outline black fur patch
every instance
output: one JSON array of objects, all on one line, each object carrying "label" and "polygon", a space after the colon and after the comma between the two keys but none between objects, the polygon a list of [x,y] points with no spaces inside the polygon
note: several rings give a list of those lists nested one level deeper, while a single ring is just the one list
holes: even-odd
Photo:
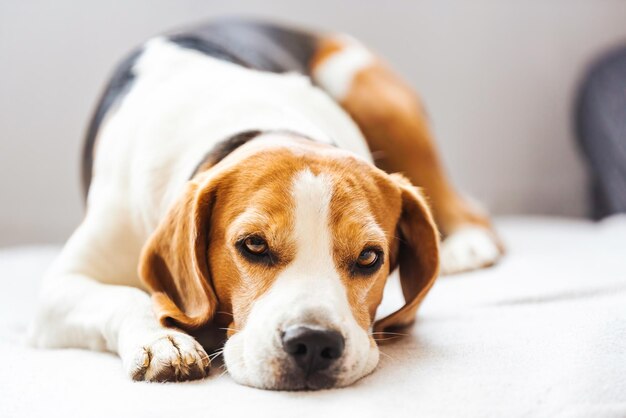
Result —
[{"label": "black fur patch", "polygon": [[317,47],[317,35],[304,31],[251,20],[228,18],[215,21],[173,33],[168,36],[169,40],[182,46],[253,69],[278,73],[289,72],[309,73],[309,64]]},{"label": "black fur patch", "polygon": [[249,130],[234,135],[216,144],[214,148],[207,153],[194,170],[191,177],[192,177],[204,167],[213,166],[238,148],[265,132],[258,130]]},{"label": "black fur patch", "polygon": [[169,41],[181,47],[198,51],[210,56],[244,66],[248,66],[242,61],[234,55],[218,45],[215,44],[209,40],[200,38],[192,34],[179,34],[168,37]]},{"label": "black fur patch", "polygon": [[95,142],[101,123],[109,111],[130,89],[135,78],[132,68],[141,54],[143,49],[137,49],[128,55],[117,67],[104,91],[101,96],[97,107],[89,123],[83,148],[83,154],[81,171],[84,196],[86,197],[89,189],[92,175],[93,162]]},{"label": "black fur patch", "polygon": [[[254,130],[244,131],[231,136],[215,145],[214,148],[207,153],[198,164],[190,177],[191,178],[199,172],[216,164],[238,148],[261,135],[268,134],[281,134],[316,142],[316,140],[308,136],[289,130],[277,129],[275,130],[266,130],[268,131]],[[336,146],[334,141],[328,145]]]}]

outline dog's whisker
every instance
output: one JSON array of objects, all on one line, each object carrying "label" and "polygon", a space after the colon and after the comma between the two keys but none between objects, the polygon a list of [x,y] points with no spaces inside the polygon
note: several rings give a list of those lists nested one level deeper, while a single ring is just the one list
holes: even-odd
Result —
[{"label": "dog's whisker", "polygon": [[228,369],[226,365],[227,364],[224,364],[220,366],[223,371],[222,372],[219,376],[220,377],[221,377],[228,373]]},{"label": "dog's whisker", "polygon": [[379,353],[390,359],[394,361],[396,360],[395,358],[379,349]]},{"label": "dog's whisker", "polygon": [[388,332],[372,332],[371,335],[379,334],[388,335],[389,335],[408,336],[409,334],[402,333]]},{"label": "dog's whisker", "polygon": [[373,337],[374,341],[378,342],[391,340],[401,338],[401,336],[390,336],[392,337],[384,338],[374,338]]},{"label": "dog's whisker", "polygon": [[232,313],[224,311],[217,311],[216,313],[220,314],[224,314],[232,317],[234,316]]},{"label": "dog's whisker", "polygon": [[233,328],[225,327],[227,328],[219,328],[217,329],[228,331],[241,332],[241,330]]},{"label": "dog's whisker", "polygon": [[396,235],[394,235],[394,238],[398,240],[398,241],[402,243],[407,244],[407,242],[403,237]]}]

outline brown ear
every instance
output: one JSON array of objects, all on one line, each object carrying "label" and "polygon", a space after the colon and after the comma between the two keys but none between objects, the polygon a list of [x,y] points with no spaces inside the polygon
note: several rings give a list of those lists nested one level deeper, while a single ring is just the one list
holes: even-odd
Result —
[{"label": "brown ear", "polygon": [[201,176],[188,183],[185,192],[173,206],[144,246],[140,260],[139,273],[141,279],[151,290],[156,316],[163,325],[174,326],[187,330],[197,328],[207,323],[213,316],[217,308],[217,298],[213,289],[208,267],[208,238],[212,208],[215,196],[214,182]]},{"label": "brown ear", "polygon": [[397,258],[401,284],[405,300],[405,305],[397,311],[376,322],[374,326],[374,331],[380,332],[409,325],[414,321],[416,312],[420,304],[432,286],[439,273],[439,235],[425,199],[411,183],[401,175],[391,174],[392,178],[401,189],[402,205],[402,213],[397,226],[397,232],[400,243]]}]

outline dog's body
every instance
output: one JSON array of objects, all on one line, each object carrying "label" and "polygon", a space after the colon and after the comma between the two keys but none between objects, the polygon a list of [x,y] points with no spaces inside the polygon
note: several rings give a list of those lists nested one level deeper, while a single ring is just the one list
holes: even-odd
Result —
[{"label": "dog's body", "polygon": [[[442,247],[444,269],[452,273],[495,263],[500,253],[486,217],[458,196],[448,184],[439,165],[417,98],[360,43],[344,36],[326,36],[252,22],[223,21],[149,41],[121,65],[103,97],[88,133],[83,177],[88,190],[87,215],[44,280],[40,312],[31,332],[34,344],[49,347],[82,347],[119,353],[128,373],[137,380],[181,380],[206,376],[209,363],[203,348],[186,332],[206,327],[229,327],[224,356],[229,372],[239,382],[257,387],[295,389],[347,385],[373,370],[379,358],[372,332],[408,324],[437,274],[438,236],[425,200],[403,179],[374,168],[370,151],[382,153],[377,163],[388,172],[401,171],[430,195],[435,221],[447,238]],[[397,312],[373,324],[387,274],[399,264],[407,304]]]}]

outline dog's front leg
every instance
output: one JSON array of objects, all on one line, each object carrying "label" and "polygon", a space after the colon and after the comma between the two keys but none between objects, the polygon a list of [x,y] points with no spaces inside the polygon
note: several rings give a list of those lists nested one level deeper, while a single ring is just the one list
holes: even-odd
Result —
[{"label": "dog's front leg", "polygon": [[177,381],[201,378],[207,375],[209,367],[209,359],[203,348],[189,335],[179,330],[162,327],[152,313],[150,297],[144,292],[133,287],[103,284],[78,273],[46,278],[57,285],[44,288],[40,307],[30,333],[30,341],[37,347],[75,347],[109,351],[120,354],[124,368],[132,379],[154,381]]},{"label": "dog's front leg", "polygon": [[38,347],[73,347],[107,351],[118,353],[128,374],[135,380],[162,381],[175,381],[197,379],[207,375],[210,362],[206,353],[193,337],[181,331],[160,325],[153,314],[151,300],[147,293],[135,287],[113,284],[106,277],[113,277],[118,270],[112,256],[103,264],[104,254],[112,254],[103,245],[102,240],[86,242],[95,235],[89,232],[88,223],[82,225],[76,232],[44,279],[40,296],[39,307],[29,335],[31,343]]},{"label": "dog's front leg", "polygon": [[202,378],[208,374],[209,362],[207,354],[194,338],[179,330],[162,327],[157,321],[152,311],[150,298],[145,292],[132,287],[102,284],[93,279],[77,274],[68,274],[46,278],[51,283],[57,283],[54,287],[48,285],[44,288],[39,310],[30,332],[30,341],[37,347],[75,347],[109,351],[118,353],[129,376],[135,380],[162,381],[176,381]]}]

